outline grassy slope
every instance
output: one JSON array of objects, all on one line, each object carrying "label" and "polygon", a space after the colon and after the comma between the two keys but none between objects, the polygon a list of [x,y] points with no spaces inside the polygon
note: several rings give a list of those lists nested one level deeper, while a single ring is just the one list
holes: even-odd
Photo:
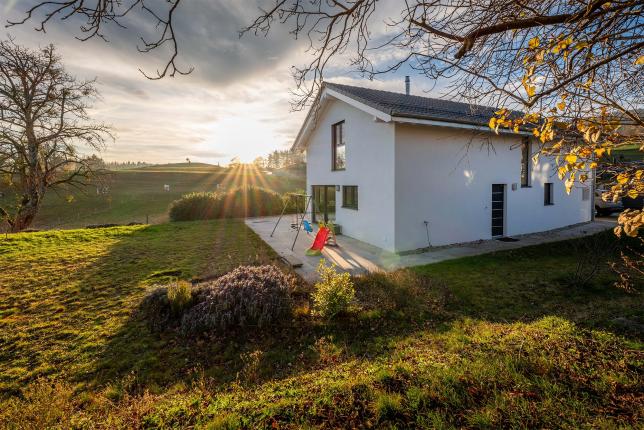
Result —
[{"label": "grassy slope", "polygon": [[[351,314],[329,323],[305,316],[307,305],[301,304],[297,316],[268,333],[235,333],[226,338],[182,339],[179,334],[151,335],[134,312],[146,286],[163,278],[163,271],[180,271],[183,278],[220,273],[241,262],[256,260],[255,253],[265,253],[265,246],[237,220],[97,230],[16,235],[0,244],[0,265],[10,270],[0,273],[0,378],[7,400],[3,408],[7,420],[41,428],[52,423],[112,428],[132,426],[171,427],[208,424],[213,428],[316,425],[333,427],[385,425],[439,427],[593,427],[621,425],[636,427],[643,419],[641,331],[625,332],[612,321],[619,316],[642,323],[642,297],[609,288],[612,278],[605,264],[594,284],[584,287],[570,287],[564,281],[583,246],[559,243],[445,262],[387,275],[378,274],[357,279],[359,305]],[[38,382],[37,376],[55,377],[58,383]],[[22,391],[24,402],[12,396],[16,389]]]},{"label": "grassy slope", "polygon": [[[105,179],[110,191],[108,195],[96,195],[96,187],[87,187],[81,192],[77,190],[50,192],[46,195],[44,204],[32,227],[37,229],[58,228],[80,228],[90,224],[103,224],[107,223],[124,224],[132,222],[145,222],[147,215],[149,223],[158,223],[167,221],[167,210],[170,203],[186,193],[198,191],[215,191],[217,183],[229,187],[251,184],[272,189],[279,192],[292,191],[305,187],[303,178],[279,177],[265,174],[255,169],[232,170],[199,163],[193,163],[189,166],[182,164],[155,166],[111,172]],[[164,192],[164,184],[170,185],[170,192]],[[69,196],[74,196],[70,202]]]},{"label": "grassy slope", "polygon": [[0,344],[0,390],[7,391],[18,389],[27,381],[42,376],[64,376],[70,380],[83,383],[102,382],[123,376],[129,372],[142,372],[144,377],[162,384],[173,378],[174,366],[184,367],[185,354],[191,352],[178,349],[174,342],[150,336],[144,326],[131,317],[147,287],[167,279],[168,274],[189,279],[195,276],[215,276],[226,272],[240,264],[268,260],[274,253],[240,221],[216,222],[197,222],[87,230],[60,231],[15,235],[0,241],[0,330],[2,337]]},{"label": "grassy slope", "polygon": [[613,151],[613,156],[619,159],[627,161],[640,161],[640,162],[644,161],[644,152],[640,151],[637,145],[636,144],[625,146]]}]

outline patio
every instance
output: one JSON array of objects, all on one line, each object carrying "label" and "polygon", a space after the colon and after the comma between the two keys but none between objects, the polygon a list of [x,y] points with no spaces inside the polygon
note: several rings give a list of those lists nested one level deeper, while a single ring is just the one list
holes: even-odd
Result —
[{"label": "patio", "polygon": [[433,248],[423,252],[401,255],[389,252],[347,236],[341,235],[337,237],[338,246],[326,246],[321,256],[306,256],[305,252],[312,244],[315,233],[309,234],[301,230],[292,252],[291,247],[297,231],[291,227],[292,216],[284,216],[271,238],[271,233],[279,217],[247,218],[245,223],[280,255],[287,260],[301,263],[301,267],[294,269],[306,280],[315,281],[317,277],[316,269],[322,257],[340,268],[354,275],[383,270],[389,271],[404,267],[434,263],[450,259],[476,255],[502,250],[519,248],[521,247],[591,235],[615,227],[615,220],[608,218],[598,219],[592,222],[550,231],[513,237],[519,240],[511,243],[497,240],[487,240]]}]

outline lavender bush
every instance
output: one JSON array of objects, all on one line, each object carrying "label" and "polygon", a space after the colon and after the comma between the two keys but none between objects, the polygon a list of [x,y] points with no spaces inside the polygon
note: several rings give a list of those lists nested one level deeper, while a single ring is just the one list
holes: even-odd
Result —
[{"label": "lavender bush", "polygon": [[189,333],[208,331],[224,332],[232,328],[253,326],[262,327],[271,325],[289,316],[292,311],[292,303],[290,294],[295,284],[294,277],[283,274],[276,266],[264,265],[262,266],[240,266],[227,274],[215,280],[201,284],[193,289],[192,296],[194,305],[185,312],[181,320],[181,327],[184,332]]}]

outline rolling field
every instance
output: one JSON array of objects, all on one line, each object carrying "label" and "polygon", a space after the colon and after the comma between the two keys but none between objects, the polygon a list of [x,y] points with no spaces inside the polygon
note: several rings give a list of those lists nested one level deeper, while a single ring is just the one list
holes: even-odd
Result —
[{"label": "rolling field", "polygon": [[615,276],[606,260],[600,264],[596,278],[583,285],[572,286],[568,280],[581,252],[587,254],[596,240],[608,244],[617,239],[610,234],[459,259],[386,274],[377,273],[355,278],[356,298],[349,312],[330,321],[310,314],[305,285],[297,286],[295,313],[265,330],[253,328],[188,337],[179,330],[151,331],[140,304],[149,289],[175,278],[193,280],[218,276],[241,264],[275,263],[276,254],[239,220],[215,220],[155,225],[25,233],[0,237],[0,384],[0,429],[89,429],[384,428],[485,429],[508,428],[642,428],[644,407],[641,282],[633,294],[612,287]]},{"label": "rolling field", "polygon": [[[97,193],[97,186],[88,186],[81,190],[61,190],[47,193],[43,206],[31,228],[44,229],[58,228],[62,229],[79,228],[91,224],[125,224],[133,222],[155,224],[167,221],[167,210],[170,203],[187,193],[202,191],[216,191],[218,183],[224,189],[245,185],[261,186],[281,193],[304,188],[304,178],[270,175],[248,166],[231,169],[200,163],[186,163],[145,167],[136,169],[112,171],[102,179],[107,188],[105,193]],[[166,184],[170,186],[170,191],[163,191]]]}]

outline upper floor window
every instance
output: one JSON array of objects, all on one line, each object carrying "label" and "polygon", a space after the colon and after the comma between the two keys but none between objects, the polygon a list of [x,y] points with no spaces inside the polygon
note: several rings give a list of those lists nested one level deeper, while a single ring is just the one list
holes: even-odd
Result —
[{"label": "upper floor window", "polygon": [[344,134],[343,129],[344,121],[342,121],[332,125],[332,170],[344,170],[346,166],[346,146],[344,138]]},{"label": "upper floor window", "polygon": [[529,138],[524,138],[522,143],[521,150],[521,187],[530,187],[530,142]]}]

